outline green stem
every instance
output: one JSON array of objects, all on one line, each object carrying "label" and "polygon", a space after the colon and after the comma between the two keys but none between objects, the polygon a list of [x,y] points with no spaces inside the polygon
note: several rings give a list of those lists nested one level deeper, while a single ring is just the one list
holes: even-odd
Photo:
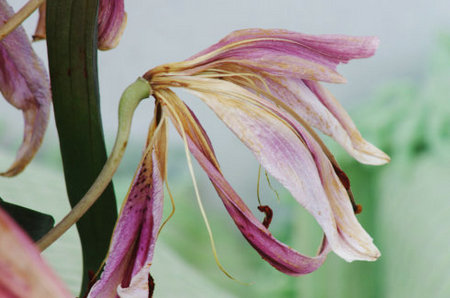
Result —
[{"label": "green stem", "polygon": [[[101,120],[97,70],[97,18],[98,0],[47,0],[47,18],[46,22],[49,65],[56,125],[58,132],[67,191],[71,206],[75,206],[96,179],[106,161],[106,151]],[[77,223],[83,255],[83,272],[82,295],[86,290],[89,282],[88,271],[97,271],[107,252],[111,236],[117,216],[117,209],[113,187],[111,183],[99,199]]]},{"label": "green stem", "polygon": [[149,97],[151,91],[150,86],[146,80],[140,78],[128,87],[124,92],[121,98],[119,108],[119,125],[115,143],[110,155],[98,177],[83,197],[60,222],[37,242],[37,246],[42,250],[46,249],[50,245],[55,241],[83,216],[101,195],[110,182],[120,163],[126,148],[132,121],[132,117],[137,106],[142,99]]}]

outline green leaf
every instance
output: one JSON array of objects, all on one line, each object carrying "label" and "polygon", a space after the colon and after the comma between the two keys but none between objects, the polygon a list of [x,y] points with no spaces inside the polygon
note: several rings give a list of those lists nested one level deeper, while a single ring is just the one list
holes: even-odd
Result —
[{"label": "green leaf", "polygon": [[2,209],[6,211],[33,240],[33,241],[37,241],[53,227],[55,221],[53,217],[49,215],[30,209],[15,204],[9,203],[0,198],[0,205]]},{"label": "green leaf", "polygon": [[[106,160],[106,155],[100,111],[97,70],[97,17],[98,1],[92,0],[48,0],[47,5],[47,38],[50,74],[56,124],[58,132],[67,190],[70,202],[73,207],[89,188],[101,170]],[[113,187],[111,183],[98,200],[77,224],[83,252],[83,275],[82,294],[86,290],[88,283],[88,272],[97,271],[106,255],[110,239],[117,215],[117,209]]]}]

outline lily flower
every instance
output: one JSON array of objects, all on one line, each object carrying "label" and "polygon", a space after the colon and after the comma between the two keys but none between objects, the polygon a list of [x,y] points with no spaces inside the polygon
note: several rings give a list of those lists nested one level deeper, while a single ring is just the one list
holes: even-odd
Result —
[{"label": "lily flower", "polygon": [[[163,188],[166,172],[166,153],[167,149],[166,122],[170,120],[184,140],[186,149],[195,157],[210,179],[225,207],[244,237],[267,262],[280,271],[290,275],[308,274],[322,265],[330,249],[347,261],[360,260],[375,261],[380,254],[373,241],[356,219],[355,213],[361,208],[353,202],[348,178],[313,129],[317,128],[334,139],[359,161],[370,164],[382,164],[389,161],[389,157],[362,138],[346,112],[319,81],[341,83],[346,80],[336,72],[336,66],[352,59],[369,57],[374,54],[379,41],[374,37],[353,37],[338,35],[315,36],[280,30],[247,29],[233,32],[218,43],[183,62],[166,64],[152,69],[144,75],[157,106],[144,153],[123,206],[116,226],[103,273],[90,292],[90,297],[106,297],[118,295],[122,297],[146,297],[153,286],[149,273],[162,213]],[[268,229],[268,219],[262,223],[257,219],[224,177],[208,136],[195,115],[171,89],[181,87],[196,95],[213,110],[252,152],[263,167],[287,189],[297,201],[313,215],[324,231],[323,241],[315,257],[305,256],[275,239]],[[193,176],[197,198],[198,193]],[[202,214],[206,217],[200,203]],[[190,156],[186,150],[188,161]]]},{"label": "lily flower", "polygon": [[[16,29],[0,41],[0,90],[4,98],[11,104],[18,109],[22,110],[25,122],[24,125],[24,136],[23,141],[19,149],[14,162],[7,171],[0,173],[3,176],[14,176],[21,172],[33,158],[40,146],[48,123],[51,100],[50,84],[44,66],[33,50],[26,34],[21,26]],[[0,0],[0,23],[5,23],[13,14],[13,10],[5,0]]]},{"label": "lily flower", "polygon": [[0,208],[0,296],[3,297],[66,297],[72,297],[63,284],[45,263],[42,259],[39,251],[35,246],[32,241],[9,216],[7,213]]}]

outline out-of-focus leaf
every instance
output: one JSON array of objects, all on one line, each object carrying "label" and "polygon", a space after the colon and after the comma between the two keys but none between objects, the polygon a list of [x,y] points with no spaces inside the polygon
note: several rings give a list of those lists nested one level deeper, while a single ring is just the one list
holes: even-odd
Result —
[{"label": "out-of-focus leaf", "polygon": [[37,241],[53,227],[54,223],[54,218],[50,215],[46,214],[11,203],[9,203],[0,198],[0,205],[17,223],[30,237],[33,241]]}]

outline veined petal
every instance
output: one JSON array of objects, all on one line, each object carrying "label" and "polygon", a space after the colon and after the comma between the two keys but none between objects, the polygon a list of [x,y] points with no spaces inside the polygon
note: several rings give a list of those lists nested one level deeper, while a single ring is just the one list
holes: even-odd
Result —
[{"label": "veined petal", "polygon": [[370,143],[364,140],[350,117],[345,110],[331,93],[327,89],[317,82],[305,80],[304,82],[320,101],[337,120],[344,130],[345,130],[351,141],[351,146],[355,149],[351,152],[344,146],[357,160],[363,163],[374,165],[379,165],[387,163],[390,161],[390,157]]},{"label": "veined petal", "polygon": [[[203,129],[195,117],[181,101],[176,102],[171,98],[172,111],[169,107],[169,114],[177,130],[182,134],[182,129],[186,134],[189,149],[194,156],[205,171],[216,189],[226,208],[232,217],[240,231],[248,241],[264,259],[281,272],[292,275],[298,275],[310,273],[320,267],[329,251],[329,247],[325,238],[316,257],[310,257],[302,255],[273,237],[266,227],[259,222],[241,199],[232,188],[222,175],[212,148],[204,148],[210,146],[210,142]],[[182,119],[182,123],[183,127],[180,126],[174,113],[178,114],[178,119]]]},{"label": "veined petal", "polygon": [[206,65],[210,63],[235,63],[246,66],[250,66],[273,75],[277,75],[303,79],[316,80],[338,83],[346,82],[336,71],[336,66],[340,63],[346,63],[352,59],[369,57],[373,55],[378,45],[378,39],[374,37],[358,37],[339,35],[308,35],[284,30],[272,29],[268,30],[258,29],[245,29],[233,32],[216,44],[188,59],[190,68]]},{"label": "veined petal", "polygon": [[166,148],[167,144],[165,120],[163,118],[158,126],[153,122],[149,135],[148,147],[142,159],[122,208],[118,221],[115,227],[106,262],[101,278],[95,284],[90,292],[88,297],[115,297],[119,295],[123,297],[148,297],[149,290],[148,279],[149,271],[153,256],[154,249],[163,209],[163,186],[166,168]]},{"label": "veined petal", "polygon": [[294,198],[312,214],[323,229],[333,251],[347,261],[358,260],[375,260],[379,255],[379,251],[373,244],[372,239],[364,230],[355,217],[351,203],[345,188],[336,174],[332,164],[319,145],[310,134],[285,112],[273,105],[261,99],[250,92],[236,85],[222,80],[181,77],[176,79],[202,99],[254,154],[264,168],[290,191]]},{"label": "veined petal", "polygon": [[378,38],[371,36],[366,36],[362,37],[358,36],[336,35],[329,34],[323,35],[311,35],[280,29],[269,29],[251,28],[234,31],[215,44],[192,57],[197,57],[211,52],[234,43],[245,40],[266,39],[277,39],[296,42],[301,46],[305,47],[317,52],[331,60],[337,63],[347,63],[350,59],[365,58],[369,57],[374,54],[379,42]]},{"label": "veined petal", "polygon": [[101,50],[108,50],[116,47],[120,41],[120,39],[126,26],[127,16],[124,10],[124,0],[100,0],[99,4],[98,27],[98,48]]},{"label": "veined petal", "polygon": [[[51,99],[50,86],[46,72],[40,60],[34,52],[24,30],[20,27],[0,41],[0,90],[4,97],[14,106],[23,111],[25,121],[23,142],[19,149],[14,162],[7,171],[0,174],[4,176],[14,176],[21,172],[32,159],[40,146],[48,123]],[[11,7],[7,4],[5,0],[0,0],[0,23],[4,23],[13,13]]]},{"label": "veined petal", "polygon": [[254,88],[243,79],[235,78],[227,79],[263,97],[277,105],[277,101],[280,101],[287,105],[291,110],[287,111],[302,118],[309,125],[318,129],[325,134],[331,137],[341,145],[349,154],[362,163],[377,165],[389,162],[389,157],[371,144],[364,140],[351,119],[347,113],[335,98],[318,82],[298,79],[262,75],[257,79],[253,79]]},{"label": "veined petal", "polygon": [[62,297],[72,297],[62,283],[44,262],[41,257],[39,251],[28,237],[4,211],[0,208],[0,297],[53,297],[57,298]]}]

